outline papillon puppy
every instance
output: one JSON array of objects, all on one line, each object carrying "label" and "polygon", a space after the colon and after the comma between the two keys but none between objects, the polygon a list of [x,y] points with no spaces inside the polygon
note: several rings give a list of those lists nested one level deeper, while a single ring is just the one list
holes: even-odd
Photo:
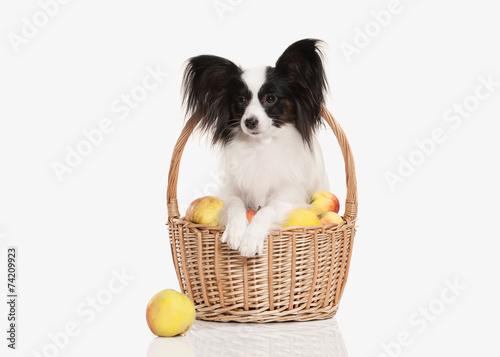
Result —
[{"label": "papillon puppy", "polygon": [[[321,150],[314,133],[322,122],[320,113],[327,87],[319,40],[304,39],[289,46],[279,58],[274,67],[266,66],[244,69],[224,58],[210,55],[201,55],[188,60],[183,79],[183,99],[188,115],[196,114],[199,119],[197,127],[210,135],[213,146],[219,148],[219,169],[226,179],[218,195],[224,204],[221,214],[221,224],[226,227],[221,240],[247,258],[262,254],[265,240],[272,230],[278,228],[286,219],[289,212],[297,208],[307,208],[312,194],[319,190],[330,191]],[[247,217],[247,209],[259,210],[249,224]]]}]

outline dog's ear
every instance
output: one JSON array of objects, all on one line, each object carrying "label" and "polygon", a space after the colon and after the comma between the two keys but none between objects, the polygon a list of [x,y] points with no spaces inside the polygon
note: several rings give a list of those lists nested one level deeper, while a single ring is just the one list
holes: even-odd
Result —
[{"label": "dog's ear", "polygon": [[242,72],[240,68],[232,62],[224,58],[211,55],[201,55],[188,59],[184,73],[182,90],[183,92],[183,103],[186,108],[186,114],[189,115],[196,113],[200,115],[200,128],[203,130],[210,130],[216,123],[216,121],[224,121],[228,114],[230,89],[232,78],[237,78]]},{"label": "dog's ear", "polygon": [[319,104],[323,104],[324,93],[328,86],[323,65],[323,55],[320,46],[323,42],[313,39],[305,39],[296,42],[288,47],[276,62],[276,70],[278,74],[287,78],[290,83],[299,85],[303,88],[309,90],[311,95],[317,100]]},{"label": "dog's ear", "polygon": [[295,126],[305,140],[310,146],[313,133],[315,129],[322,124],[321,115],[321,108],[324,104],[326,90],[328,86],[322,60],[323,55],[319,46],[322,41],[311,39],[305,39],[294,43],[287,48],[278,60],[275,67],[277,75],[281,77],[291,85],[295,99],[296,118]]}]

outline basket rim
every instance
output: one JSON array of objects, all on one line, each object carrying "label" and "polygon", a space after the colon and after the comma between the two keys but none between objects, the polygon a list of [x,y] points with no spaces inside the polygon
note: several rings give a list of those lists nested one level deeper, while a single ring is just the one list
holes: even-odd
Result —
[{"label": "basket rim", "polygon": [[[332,223],[327,225],[303,226],[280,227],[279,229],[275,229],[270,231],[269,235],[278,236],[283,234],[281,233],[295,232],[320,231],[341,230],[345,228],[349,227],[355,224],[356,219],[346,218],[339,224]],[[225,226],[212,226],[201,224],[199,224],[186,220],[184,216],[180,218],[172,217],[166,225],[172,224],[182,226],[186,228],[205,230],[224,232],[225,230]]]}]

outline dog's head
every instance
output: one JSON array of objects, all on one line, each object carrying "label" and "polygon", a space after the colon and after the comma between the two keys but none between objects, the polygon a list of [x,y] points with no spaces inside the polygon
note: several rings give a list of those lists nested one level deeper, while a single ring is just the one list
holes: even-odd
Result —
[{"label": "dog's head", "polygon": [[188,61],[183,80],[183,95],[188,114],[198,114],[200,121],[200,129],[211,132],[213,144],[226,144],[240,133],[255,141],[270,137],[283,126],[289,124],[294,126],[302,136],[303,140],[309,144],[314,131],[321,121],[320,112],[327,86],[321,51],[319,46],[320,40],[306,39],[294,43],[286,49],[277,61],[275,67],[260,67],[244,70],[227,59],[210,55],[203,55],[192,58]]}]

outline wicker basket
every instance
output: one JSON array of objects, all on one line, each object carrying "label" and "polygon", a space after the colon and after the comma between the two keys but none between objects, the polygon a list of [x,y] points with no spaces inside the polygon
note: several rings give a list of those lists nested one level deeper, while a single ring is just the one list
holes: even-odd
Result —
[{"label": "wicker basket", "polygon": [[347,193],[344,217],[344,222],[339,225],[283,228],[270,234],[264,246],[263,255],[250,258],[242,257],[238,251],[231,250],[226,244],[219,242],[225,227],[204,226],[187,221],[179,214],[177,202],[177,182],[182,151],[197,122],[195,116],[188,120],[174,148],[168,179],[167,198],[169,234],[174,264],[181,290],[191,298],[196,308],[196,317],[201,320],[246,322],[299,321],[325,319],[335,315],[346,283],[351,257],[357,211],[357,191],[354,162],[349,144],[342,129],[327,109],[322,108],[322,116],[332,129],[340,145],[345,163]]}]

